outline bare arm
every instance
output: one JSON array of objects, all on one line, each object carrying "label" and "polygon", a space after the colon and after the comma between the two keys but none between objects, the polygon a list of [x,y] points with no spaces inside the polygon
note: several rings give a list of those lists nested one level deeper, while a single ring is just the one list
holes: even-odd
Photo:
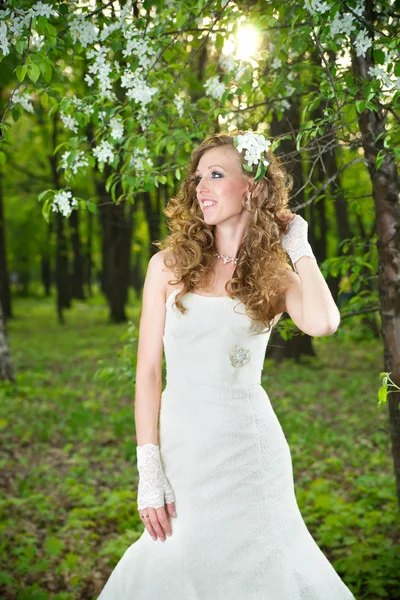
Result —
[{"label": "bare arm", "polygon": [[312,257],[304,256],[295,262],[298,273],[290,272],[290,284],[285,292],[285,310],[298,328],[309,335],[315,337],[325,336],[333,334],[339,326],[340,320],[340,312],[333,299],[332,295],[316,261]]},{"label": "bare arm", "polygon": [[148,443],[159,445],[158,422],[160,406],[162,382],[162,362],[163,344],[162,339],[165,323],[165,276],[162,272],[163,265],[163,252],[159,252],[152,256],[148,264],[142,298],[142,308],[139,329],[137,366],[136,374],[135,411],[135,422],[138,447]]}]

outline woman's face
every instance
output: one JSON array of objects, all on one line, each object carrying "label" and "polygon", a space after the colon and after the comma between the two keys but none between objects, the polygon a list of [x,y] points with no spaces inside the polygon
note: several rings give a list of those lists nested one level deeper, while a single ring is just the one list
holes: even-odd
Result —
[{"label": "woman's face", "polygon": [[[207,223],[216,224],[242,213],[246,209],[243,203],[243,196],[246,200],[246,193],[249,187],[249,181],[243,172],[240,162],[241,158],[235,147],[229,145],[209,149],[201,157],[195,174],[196,190],[197,199],[202,210],[204,219]],[[207,206],[207,201],[213,201],[212,206]]]}]

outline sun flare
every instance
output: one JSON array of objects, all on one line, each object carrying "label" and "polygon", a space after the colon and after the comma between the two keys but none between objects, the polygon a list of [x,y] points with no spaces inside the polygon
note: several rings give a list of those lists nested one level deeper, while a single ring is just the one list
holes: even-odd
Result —
[{"label": "sun flare", "polygon": [[259,35],[258,31],[254,27],[248,26],[240,26],[237,33],[236,40],[236,59],[247,60],[255,56],[259,43]]}]

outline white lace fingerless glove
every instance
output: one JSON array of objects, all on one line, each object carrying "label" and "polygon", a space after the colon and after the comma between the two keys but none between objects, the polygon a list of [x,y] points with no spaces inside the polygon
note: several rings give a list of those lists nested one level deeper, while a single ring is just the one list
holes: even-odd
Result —
[{"label": "white lace fingerless glove", "polygon": [[282,246],[289,256],[292,262],[293,266],[295,266],[295,262],[303,256],[309,256],[316,259],[312,249],[308,241],[308,223],[299,215],[297,213],[289,224],[286,233],[282,236],[281,241]]},{"label": "white lace fingerless glove", "polygon": [[145,444],[142,446],[137,446],[137,463],[139,474],[138,499],[138,509],[141,510],[148,507],[157,508],[163,507],[165,503],[171,503],[175,501],[175,496],[165,475],[162,466],[159,446],[154,444]]}]

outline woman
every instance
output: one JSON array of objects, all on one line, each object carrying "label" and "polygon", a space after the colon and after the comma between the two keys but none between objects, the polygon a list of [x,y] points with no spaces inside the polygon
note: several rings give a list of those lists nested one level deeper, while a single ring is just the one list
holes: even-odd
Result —
[{"label": "woman", "polygon": [[[103,600],[348,600],[355,599],[312,538],[298,509],[294,489],[291,456],[287,441],[260,380],[270,332],[285,310],[300,329],[313,337],[334,334],[341,318],[307,240],[307,221],[287,210],[289,189],[285,172],[269,150],[270,142],[258,134],[241,132],[211,135],[193,152],[188,174],[176,198],[171,199],[165,210],[171,231],[160,251],[150,259],[144,285],[139,337],[135,408],[139,478],[138,509],[146,529],[138,540],[129,547],[115,568],[99,598]],[[161,365],[163,348],[166,356],[166,388],[161,392]],[[287,264],[289,256],[296,271]]]}]

